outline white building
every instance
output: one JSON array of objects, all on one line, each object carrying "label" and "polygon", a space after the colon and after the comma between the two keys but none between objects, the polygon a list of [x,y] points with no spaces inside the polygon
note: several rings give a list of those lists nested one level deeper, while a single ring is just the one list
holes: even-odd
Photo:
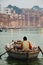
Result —
[{"label": "white building", "polygon": [[12,7],[11,9],[6,7],[6,9],[4,6],[3,11],[3,13],[6,14],[12,15],[11,14],[16,12],[14,11]]},{"label": "white building", "polygon": [[6,14],[11,14],[11,10],[8,8],[3,8],[3,13]]}]

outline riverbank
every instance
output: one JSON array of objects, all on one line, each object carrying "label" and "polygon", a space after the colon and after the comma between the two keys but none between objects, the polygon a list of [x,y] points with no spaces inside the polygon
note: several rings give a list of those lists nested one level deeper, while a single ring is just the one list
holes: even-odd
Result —
[{"label": "riverbank", "polygon": [[35,28],[39,29],[43,28],[43,27],[13,27],[15,28],[11,27],[3,28],[1,27],[0,29],[37,29]]}]

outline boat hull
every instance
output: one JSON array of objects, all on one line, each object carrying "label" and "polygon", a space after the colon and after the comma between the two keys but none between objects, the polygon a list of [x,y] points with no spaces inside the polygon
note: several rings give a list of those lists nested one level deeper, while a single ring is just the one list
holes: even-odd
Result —
[{"label": "boat hull", "polygon": [[7,52],[9,56],[14,58],[17,59],[25,59],[23,60],[27,59],[30,59],[37,58],[39,53],[39,51],[33,51],[29,52]]}]

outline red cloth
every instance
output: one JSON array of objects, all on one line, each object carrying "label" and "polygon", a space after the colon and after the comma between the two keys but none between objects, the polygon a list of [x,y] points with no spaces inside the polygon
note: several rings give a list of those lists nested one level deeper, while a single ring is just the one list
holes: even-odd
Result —
[{"label": "red cloth", "polygon": [[32,49],[32,46],[30,42],[29,43],[29,49]]}]

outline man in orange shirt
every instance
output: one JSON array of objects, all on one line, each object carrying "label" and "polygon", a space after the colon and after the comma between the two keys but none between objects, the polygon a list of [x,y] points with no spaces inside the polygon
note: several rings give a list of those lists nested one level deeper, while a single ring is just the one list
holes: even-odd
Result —
[{"label": "man in orange shirt", "polygon": [[30,42],[28,40],[27,42],[27,37],[25,35],[23,38],[23,50],[25,51],[29,51],[27,50],[32,49],[32,46]]}]

